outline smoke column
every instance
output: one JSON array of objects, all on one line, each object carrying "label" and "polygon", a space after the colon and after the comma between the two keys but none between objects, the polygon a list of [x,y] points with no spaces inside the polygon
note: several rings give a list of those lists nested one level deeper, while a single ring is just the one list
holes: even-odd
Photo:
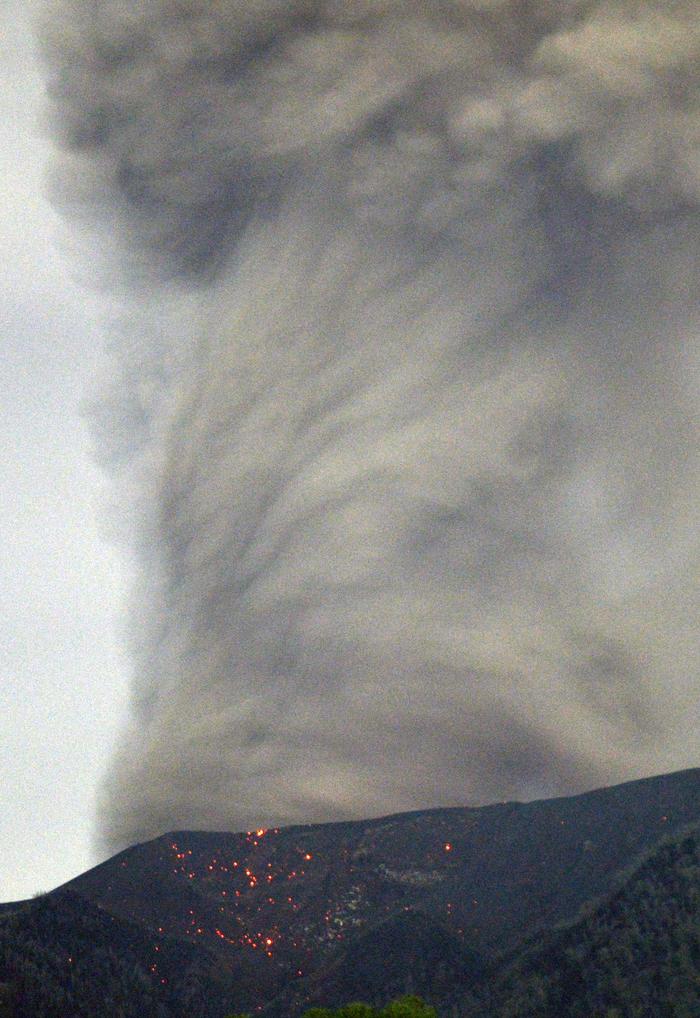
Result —
[{"label": "smoke column", "polygon": [[141,565],[129,626],[134,665],[132,719],[102,792],[98,830],[106,850],[177,828],[235,829],[557,793],[698,763],[696,699],[699,535],[700,12],[693,0],[58,0],[42,4],[39,18],[54,139],[53,190],[100,285],[122,301],[110,334],[112,374],[92,409],[93,424]]}]

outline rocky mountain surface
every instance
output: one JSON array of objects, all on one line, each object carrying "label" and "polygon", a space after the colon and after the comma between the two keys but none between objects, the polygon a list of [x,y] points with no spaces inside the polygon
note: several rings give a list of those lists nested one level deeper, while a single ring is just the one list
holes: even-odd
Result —
[{"label": "rocky mountain surface", "polygon": [[[556,800],[422,811],[372,820],[240,833],[175,832],[125,851],[36,902],[16,906],[0,918],[0,937],[12,927],[16,941],[36,926],[38,909],[45,909],[43,932],[31,942],[60,944],[58,927],[69,912],[79,929],[81,913],[108,924],[97,940],[139,943],[129,964],[141,972],[140,981],[160,1002],[163,1018],[187,1013],[172,984],[188,973],[188,995],[201,1001],[197,1014],[217,1016],[236,1010],[288,1015],[316,1003],[336,1004],[359,996],[375,1002],[408,990],[444,1002],[479,979],[497,957],[514,951],[536,932],[573,920],[582,905],[611,893],[619,872],[664,837],[700,820],[700,770],[690,770]],[[78,965],[89,964],[95,933],[73,949]],[[18,982],[8,961],[0,974],[10,988]],[[180,959],[166,972],[165,957]]]}]

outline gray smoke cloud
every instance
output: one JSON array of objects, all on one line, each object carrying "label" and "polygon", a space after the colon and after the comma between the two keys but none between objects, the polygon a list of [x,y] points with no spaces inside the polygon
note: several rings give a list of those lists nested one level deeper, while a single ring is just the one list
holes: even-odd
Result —
[{"label": "gray smoke cloud", "polygon": [[131,722],[104,788],[99,821],[102,844],[111,849],[173,828],[228,828],[362,816],[404,809],[564,792],[698,762],[696,701],[699,534],[700,13],[695,0],[59,0],[42,6],[40,26],[55,139],[54,197],[75,219],[74,238],[124,301],[111,341],[113,376],[92,410],[102,458],[114,472],[142,565],[130,628],[135,673]]}]

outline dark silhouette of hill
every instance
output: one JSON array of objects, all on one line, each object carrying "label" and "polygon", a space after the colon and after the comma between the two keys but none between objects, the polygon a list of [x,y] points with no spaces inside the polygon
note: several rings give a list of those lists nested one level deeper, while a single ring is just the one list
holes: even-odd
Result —
[{"label": "dark silhouette of hill", "polygon": [[486,971],[483,959],[464,944],[445,923],[424,913],[409,910],[376,923],[352,936],[341,950],[337,950],[302,983],[290,987],[264,1008],[265,1018],[274,1018],[296,1013],[315,1006],[334,1007],[353,1001],[371,1001],[378,1005],[406,994],[418,993],[430,1001],[441,1002],[468,990]]},{"label": "dark silhouette of hill", "polygon": [[[0,916],[0,944],[23,940],[25,958],[46,948],[50,956],[73,930],[76,966],[69,972],[45,962],[54,984],[78,992],[82,981],[96,983],[95,946],[115,960],[113,971],[100,954],[99,972],[127,988],[125,1000],[142,993],[146,1004],[132,1012],[170,1018],[193,1014],[216,1018],[231,1011],[265,1011],[271,1016],[295,1013],[311,1003],[337,1004],[360,996],[376,1004],[404,992],[416,992],[434,1001],[465,1000],[499,954],[513,951],[535,933],[572,920],[586,903],[611,893],[620,870],[667,834],[700,820],[700,770],[691,770],[561,799],[415,812],[374,820],[233,834],[180,831],[128,849],[47,896]],[[6,948],[0,979],[17,988],[17,954]],[[172,976],[151,970],[155,954],[173,960]],[[187,1011],[179,993],[182,982],[200,1005]],[[35,1008],[26,1014],[54,1016],[54,1012]]]},{"label": "dark silhouette of hill", "polygon": [[479,991],[469,998],[453,994],[452,1005],[465,1018],[641,1018],[696,1018],[700,1013],[700,830],[696,827],[662,844],[637,866],[611,895],[582,918],[563,929],[551,931],[542,940],[520,949],[513,960],[483,974]]},{"label": "dark silhouette of hill", "polygon": [[223,1012],[213,973],[214,960],[204,948],[169,938],[158,938],[137,924],[116,919],[68,889],[20,904],[0,918],[0,1018],[113,1018],[174,1018],[175,1014],[215,1018]]}]

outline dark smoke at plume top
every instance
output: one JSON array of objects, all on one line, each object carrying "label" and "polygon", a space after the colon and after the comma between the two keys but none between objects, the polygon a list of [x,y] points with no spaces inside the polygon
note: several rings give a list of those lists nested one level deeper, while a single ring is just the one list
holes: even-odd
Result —
[{"label": "dark smoke at plume top", "polygon": [[700,157],[700,12],[693,1],[307,0],[55,1],[40,7],[51,121],[59,146],[52,189],[106,280],[120,291],[126,309],[112,339],[113,377],[92,411],[101,451],[132,511],[142,567],[131,627],[135,672],[132,722],[103,791],[100,837],[110,849],[172,828],[241,828],[566,791],[697,762],[695,753],[698,586]]}]

